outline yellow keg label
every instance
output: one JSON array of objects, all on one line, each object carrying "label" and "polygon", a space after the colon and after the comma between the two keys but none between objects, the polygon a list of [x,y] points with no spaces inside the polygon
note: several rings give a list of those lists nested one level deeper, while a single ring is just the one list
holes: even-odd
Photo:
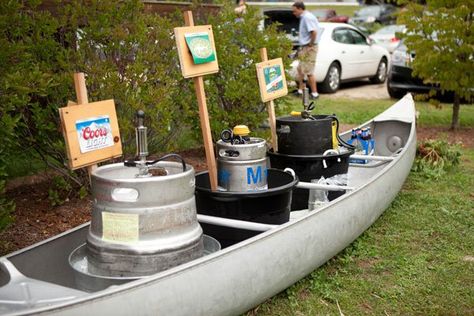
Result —
[{"label": "yellow keg label", "polygon": [[338,149],[337,131],[337,125],[336,121],[332,121],[332,137],[333,149]]},{"label": "yellow keg label", "polygon": [[102,212],[102,222],[103,240],[111,242],[135,242],[139,240],[139,214],[125,214],[106,212]]}]

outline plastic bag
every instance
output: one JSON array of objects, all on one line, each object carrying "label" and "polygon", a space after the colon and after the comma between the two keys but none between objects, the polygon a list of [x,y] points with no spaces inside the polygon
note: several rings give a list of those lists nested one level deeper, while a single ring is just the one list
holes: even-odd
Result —
[{"label": "plastic bag", "polygon": [[[323,205],[329,202],[328,195],[329,190],[315,189],[309,190],[308,209],[310,211],[316,210]],[[346,173],[344,174],[338,174],[332,177],[328,178],[321,177],[320,179],[312,179],[311,181],[312,183],[332,185],[346,186],[348,182],[348,174]]]}]

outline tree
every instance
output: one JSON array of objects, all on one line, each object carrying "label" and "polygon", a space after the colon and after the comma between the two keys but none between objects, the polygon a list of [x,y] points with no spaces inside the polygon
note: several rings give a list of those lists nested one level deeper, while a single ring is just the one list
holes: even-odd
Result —
[{"label": "tree", "polygon": [[[12,177],[12,161],[40,161],[66,179],[58,182],[57,189],[67,187],[67,194],[79,192],[86,187],[88,178],[84,170],[70,171],[67,167],[65,145],[60,129],[58,109],[75,97],[72,73],[78,70],[86,74],[89,102],[114,98],[115,101],[124,153],[131,157],[135,151],[134,115],[137,109],[144,109],[147,115],[149,149],[152,154],[179,150],[200,138],[198,108],[191,80],[183,78],[180,70],[173,30],[175,26],[183,26],[182,14],[164,17],[146,13],[142,0],[117,1],[111,0],[75,0],[58,3],[57,16],[39,9],[40,0],[0,1],[0,100],[0,230],[12,220],[13,205],[5,196],[5,180]],[[213,25],[220,68],[220,73],[207,76],[205,82],[214,140],[218,140],[221,130],[240,123],[247,124],[256,131],[267,115],[258,94],[255,63],[260,61],[259,49],[266,46],[271,58],[282,57],[288,67],[291,42],[273,26],[266,29],[259,29],[261,18],[255,9],[249,9],[244,18],[238,19],[233,10],[235,5],[228,3],[217,13],[197,23]],[[266,132],[255,131],[255,136]],[[63,185],[67,181],[75,186]],[[193,0],[196,5],[203,1]]]},{"label": "tree", "polygon": [[405,43],[409,49],[417,53],[412,65],[414,75],[422,78],[424,82],[438,84],[443,92],[450,91],[454,92],[453,111],[451,129],[457,129],[459,125],[459,114],[461,99],[471,100],[474,92],[474,30],[473,26],[474,12],[474,0],[428,0],[425,5],[412,2],[408,2],[405,8],[400,14],[398,22],[406,25],[408,30],[405,36]]},{"label": "tree", "polygon": [[[264,136],[258,129],[268,116],[267,112],[260,98],[255,65],[261,61],[260,49],[264,47],[268,50],[269,59],[282,57],[286,69],[290,68],[290,60],[288,56],[291,52],[291,42],[284,33],[278,32],[276,24],[268,26],[264,29],[261,28],[262,17],[256,8],[248,7],[245,15],[239,18],[234,11],[234,2],[225,5],[217,16],[210,16],[203,24],[209,23],[213,26],[213,30],[219,64],[219,73],[206,77],[207,84],[206,89],[209,106],[210,121],[214,139],[219,139],[221,130],[240,124],[247,124],[252,131],[253,136]],[[277,113],[287,113],[288,109],[284,101],[275,100]]]}]

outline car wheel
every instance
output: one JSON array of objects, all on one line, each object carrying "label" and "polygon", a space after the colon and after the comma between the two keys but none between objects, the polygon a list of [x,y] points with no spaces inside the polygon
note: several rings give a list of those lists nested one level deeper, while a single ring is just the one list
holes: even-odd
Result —
[{"label": "car wheel", "polygon": [[387,90],[390,97],[396,99],[401,99],[406,93],[407,92],[403,90],[395,89],[391,88],[388,84],[387,86]]},{"label": "car wheel", "polygon": [[383,57],[380,62],[377,68],[377,72],[376,72],[375,76],[371,77],[370,80],[373,83],[377,84],[385,82],[385,81],[387,77],[387,61],[385,57]]},{"label": "car wheel", "polygon": [[337,62],[333,62],[329,67],[328,71],[325,78],[320,87],[320,90],[324,92],[330,93],[334,93],[339,89],[340,83],[341,70],[339,65]]}]

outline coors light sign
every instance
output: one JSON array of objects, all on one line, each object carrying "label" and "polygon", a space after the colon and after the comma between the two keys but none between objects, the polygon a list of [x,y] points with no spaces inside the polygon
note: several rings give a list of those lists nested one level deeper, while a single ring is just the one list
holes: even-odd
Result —
[{"label": "coors light sign", "polygon": [[103,116],[89,118],[82,120],[76,121],[76,129],[78,137],[80,148],[81,153],[84,153],[108,147],[113,146],[113,140],[112,131],[110,125],[110,120],[108,114]]}]

